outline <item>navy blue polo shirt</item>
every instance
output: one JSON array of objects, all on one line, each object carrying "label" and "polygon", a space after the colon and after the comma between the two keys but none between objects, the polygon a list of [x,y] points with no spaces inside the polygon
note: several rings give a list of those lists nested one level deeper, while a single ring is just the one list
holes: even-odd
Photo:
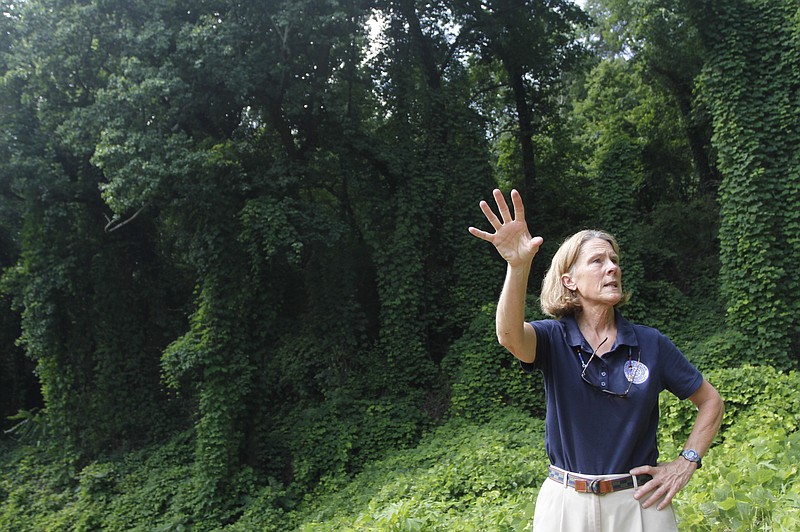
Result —
[{"label": "navy blue polo shirt", "polygon": [[[702,385],[702,375],[664,334],[653,328],[630,323],[616,310],[617,338],[610,352],[589,361],[593,350],[583,337],[573,316],[532,322],[537,338],[536,361],[532,364],[520,363],[525,371],[539,370],[543,373],[546,398],[546,451],[552,464],[568,471],[587,474],[625,474],[635,466],[656,465],[658,457],[656,434],[658,423],[658,396],[665,389],[685,400]],[[630,387],[628,395],[623,398],[599,391],[582,380],[581,355],[588,364],[586,375],[588,382],[622,395]],[[626,372],[634,379],[629,381]]]}]

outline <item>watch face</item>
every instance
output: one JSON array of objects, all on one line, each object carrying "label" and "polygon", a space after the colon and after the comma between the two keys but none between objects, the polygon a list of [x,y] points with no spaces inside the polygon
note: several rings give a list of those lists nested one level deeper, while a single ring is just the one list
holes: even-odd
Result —
[{"label": "watch face", "polygon": [[682,456],[688,460],[693,462],[697,462],[700,458],[697,452],[693,450],[689,449],[690,450],[684,450],[681,454]]}]

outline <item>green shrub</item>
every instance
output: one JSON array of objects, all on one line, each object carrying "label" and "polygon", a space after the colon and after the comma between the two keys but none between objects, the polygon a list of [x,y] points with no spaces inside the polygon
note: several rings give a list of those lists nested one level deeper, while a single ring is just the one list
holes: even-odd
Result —
[{"label": "green shrub", "polygon": [[[796,432],[789,434],[775,426],[768,426],[754,432],[746,439],[730,438],[710,452],[703,467],[676,500],[676,509],[681,525],[687,529],[702,531],[735,530],[796,530],[800,519],[800,483],[798,479],[798,462],[800,458],[800,433]],[[746,436],[745,432],[737,431],[737,436]]]},{"label": "green shrub", "polygon": [[[193,486],[191,479],[194,454],[194,442],[193,435],[190,431],[175,436],[170,441],[128,454],[115,464],[119,470],[114,488],[117,494],[109,506],[103,521],[103,527],[112,530],[147,530],[150,526],[178,525],[188,522],[187,514],[193,513],[189,503]],[[170,526],[166,529],[177,529]]]},{"label": "green shrub", "polygon": [[[282,529],[359,531],[378,530],[494,530],[517,530],[526,525],[532,516],[533,502],[544,477],[547,462],[543,444],[543,422],[513,409],[503,409],[496,412],[487,423],[479,424],[460,418],[451,420],[425,437],[416,448],[397,451],[369,465],[350,482],[334,490],[322,491],[310,495]],[[243,519],[233,529],[249,530],[250,523]]]},{"label": "green shrub", "polygon": [[[798,462],[800,458],[800,397],[797,393],[800,377],[796,372],[782,373],[771,367],[745,365],[738,368],[725,368],[707,372],[707,377],[718,390],[726,402],[726,412],[716,444],[704,460],[704,466],[675,500],[679,523],[688,530],[795,530],[800,519],[800,484],[798,480]],[[669,461],[684,445],[695,416],[693,405],[688,401],[679,401],[670,394],[663,394],[661,404],[662,416],[659,437],[662,458]]]},{"label": "green shrub", "polygon": [[[489,420],[499,408],[514,406],[535,415],[543,415],[545,407],[543,382],[539,374],[528,375],[521,370],[517,361],[507,350],[498,344],[495,332],[495,305],[487,305],[475,317],[462,337],[453,345],[442,366],[451,379],[451,414],[479,421]],[[532,308],[534,303],[531,298],[528,306]]]},{"label": "green shrub", "polygon": [[71,497],[69,484],[65,483],[65,475],[63,469],[54,465],[50,456],[45,450],[31,446],[22,446],[4,449],[2,468],[2,476],[0,480],[0,530],[46,530],[52,528],[59,509],[63,507]]},{"label": "green shrub", "polygon": [[[324,410],[305,425],[298,423],[296,445],[309,445],[310,449],[295,448],[298,466],[305,467],[305,480],[320,474],[317,469],[336,446],[350,444],[337,466],[329,466],[316,484],[283,484],[244,466],[231,480],[230,513],[223,517],[207,514],[192,480],[195,440],[191,430],[160,444],[88,464],[76,472],[70,470],[52,449],[4,442],[0,455],[0,530],[106,530],[355,531],[430,530],[435,531],[522,530],[530,522],[538,489],[546,471],[543,421],[513,407],[495,408],[481,422],[458,415],[422,436],[416,446],[403,435],[409,432],[399,419],[395,427],[390,422],[394,414],[405,420],[409,404],[375,401],[371,410],[366,400],[349,410]],[[800,404],[798,373],[781,373],[772,367],[746,366],[708,371],[706,375],[728,403],[722,431],[692,481],[674,500],[680,527],[689,530],[793,530],[800,517],[800,485],[797,480],[800,460]],[[695,415],[693,405],[665,393],[662,398],[659,444],[662,459],[670,461],[684,444]],[[379,452],[377,440],[394,445]],[[358,462],[358,471],[347,469]],[[358,451],[361,445],[374,449]],[[337,421],[336,413],[347,415]]]},{"label": "green shrub", "polygon": [[291,453],[292,480],[298,490],[305,492],[321,481],[328,482],[337,478],[345,478],[361,470],[363,464],[381,457],[386,451],[411,447],[417,442],[428,421],[418,406],[412,393],[405,397],[387,397],[379,399],[356,399],[344,390],[317,406],[298,409],[287,417],[283,436]]},{"label": "green shrub", "polygon": [[153,530],[166,525],[165,529],[176,530],[173,526],[188,522],[193,509],[187,508],[184,502],[191,499],[185,492],[193,485],[190,481],[194,446],[191,433],[177,434],[169,441],[113,458],[92,462],[76,473],[65,472],[62,463],[49,451],[26,445],[20,446],[3,455],[3,473],[0,479],[0,530],[74,530],[78,531],[103,530]]},{"label": "green shrub", "polygon": [[[800,375],[796,372],[782,373],[769,366],[744,365],[739,367],[708,370],[704,376],[716,387],[725,402],[725,414],[718,438],[719,442],[731,439],[735,442],[747,441],[751,434],[765,431],[796,432],[800,424],[800,395],[796,392],[800,387]],[[663,393],[660,405],[661,414],[659,440],[662,445],[668,443],[674,448],[682,447],[691,431],[696,412],[690,401],[680,401],[669,393]]]}]

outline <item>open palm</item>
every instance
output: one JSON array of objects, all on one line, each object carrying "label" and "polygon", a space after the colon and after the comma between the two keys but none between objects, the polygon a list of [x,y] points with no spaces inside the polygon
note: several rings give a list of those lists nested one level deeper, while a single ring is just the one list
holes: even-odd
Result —
[{"label": "open palm", "polygon": [[526,265],[531,262],[543,241],[541,237],[532,237],[527,226],[522,198],[516,190],[511,190],[511,198],[514,209],[513,216],[501,191],[495,188],[493,195],[500,214],[499,218],[485,201],[480,201],[480,208],[496,232],[491,233],[472,227],[468,228],[471,234],[494,245],[502,257],[512,266]]}]

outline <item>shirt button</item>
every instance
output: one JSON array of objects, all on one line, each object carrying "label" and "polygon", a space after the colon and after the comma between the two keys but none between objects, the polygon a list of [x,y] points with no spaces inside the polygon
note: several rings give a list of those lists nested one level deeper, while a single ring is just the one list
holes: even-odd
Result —
[{"label": "shirt button", "polygon": [[602,373],[601,371],[601,376],[605,377],[607,374],[604,370]]},{"label": "shirt button", "polygon": [[606,382],[605,381],[601,381],[600,385],[604,387],[606,386]]}]

